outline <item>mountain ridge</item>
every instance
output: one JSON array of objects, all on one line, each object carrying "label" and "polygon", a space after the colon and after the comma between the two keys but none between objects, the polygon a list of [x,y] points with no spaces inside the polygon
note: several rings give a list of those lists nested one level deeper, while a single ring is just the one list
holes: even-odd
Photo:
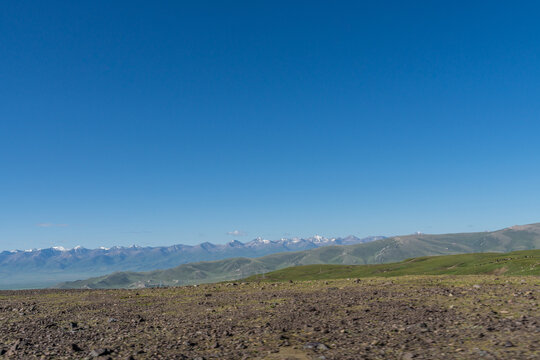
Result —
[{"label": "mountain ridge", "polygon": [[42,249],[16,250],[0,252],[0,288],[17,288],[50,286],[61,281],[66,281],[107,274],[119,271],[150,271],[158,269],[164,269],[191,262],[217,260],[238,256],[255,257],[267,255],[272,253],[303,250],[336,244],[359,243],[367,242],[383,238],[379,236],[360,238],[354,236],[329,238],[318,236],[307,238],[283,238],[279,240],[269,240],[257,238],[245,243],[234,240],[224,244],[203,243],[194,245],[177,244],[168,246],[146,247],[134,245],[127,247],[122,246],[102,247],[95,249],[89,249],[79,246],[69,249],[59,246]]},{"label": "mountain ridge", "polygon": [[277,253],[257,258],[245,258],[239,257],[209,262],[188,263],[173,268],[145,273],[126,272],[67,283],[59,284],[60,288],[131,288],[161,285],[187,285],[238,279],[248,276],[300,265],[323,264],[336,264],[353,265],[374,264],[396,262],[416,257],[484,252],[498,252],[502,253],[521,250],[540,249],[540,223],[510,227],[491,232],[444,234],[416,234],[391,237],[355,245],[328,246],[297,252]]}]

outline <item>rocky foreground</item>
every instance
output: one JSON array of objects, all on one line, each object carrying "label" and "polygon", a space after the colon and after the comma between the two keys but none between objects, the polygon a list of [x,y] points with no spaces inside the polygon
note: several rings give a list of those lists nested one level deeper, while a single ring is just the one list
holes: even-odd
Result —
[{"label": "rocky foreground", "polygon": [[0,358],[19,359],[45,358],[66,359],[318,359],[540,359],[540,277],[468,277],[421,277],[375,278],[358,280],[310,281],[295,283],[227,283],[175,288],[162,288],[135,290],[64,290],[0,291]]}]

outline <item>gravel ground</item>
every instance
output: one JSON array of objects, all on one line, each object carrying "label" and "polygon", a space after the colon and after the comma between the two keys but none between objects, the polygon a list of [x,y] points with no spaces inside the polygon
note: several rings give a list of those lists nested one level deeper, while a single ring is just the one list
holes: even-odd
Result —
[{"label": "gravel ground", "polygon": [[540,277],[473,276],[451,277],[420,277],[381,278],[285,283],[225,283],[186,287],[131,290],[56,290],[0,291],[0,358],[17,359],[247,359],[540,359]]}]

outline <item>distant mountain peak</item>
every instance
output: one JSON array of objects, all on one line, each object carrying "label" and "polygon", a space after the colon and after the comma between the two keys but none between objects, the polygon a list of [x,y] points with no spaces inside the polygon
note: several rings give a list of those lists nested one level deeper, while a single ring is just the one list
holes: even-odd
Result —
[{"label": "distant mountain peak", "polygon": [[258,237],[244,244],[247,246],[254,246],[267,245],[273,242],[269,241],[271,240],[263,239],[262,237]]},{"label": "distant mountain peak", "polygon": [[101,247],[94,249],[86,249],[79,245],[71,249],[61,246],[56,246],[44,249],[17,250],[0,252],[0,273],[8,275],[4,277],[5,281],[0,280],[0,288],[11,278],[17,277],[24,278],[29,282],[35,283],[36,274],[45,278],[55,278],[58,282],[78,278],[105,274],[120,271],[147,271],[177,266],[181,264],[200,261],[207,261],[238,257],[257,257],[281,252],[300,251],[333,245],[354,244],[378,239],[381,237],[374,237],[363,239],[356,239],[327,238],[318,234],[310,238],[283,238],[275,241],[259,237],[244,243],[238,240],[234,240],[224,244],[214,244],[207,241],[197,245],[184,245],[180,244],[160,247],[140,246],[134,245],[127,247],[123,246]]},{"label": "distant mountain peak", "polygon": [[245,244],[237,240],[233,240],[229,242],[226,245],[230,247],[243,247],[244,245]]}]

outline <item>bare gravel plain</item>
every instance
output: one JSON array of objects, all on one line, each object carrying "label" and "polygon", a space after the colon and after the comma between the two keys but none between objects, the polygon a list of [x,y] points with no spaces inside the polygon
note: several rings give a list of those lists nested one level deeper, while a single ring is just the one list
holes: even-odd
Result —
[{"label": "bare gravel plain", "polygon": [[225,283],[186,287],[131,290],[37,290],[0,292],[0,358],[15,359],[540,359],[540,277],[470,276],[411,277],[357,279],[284,283]]}]

